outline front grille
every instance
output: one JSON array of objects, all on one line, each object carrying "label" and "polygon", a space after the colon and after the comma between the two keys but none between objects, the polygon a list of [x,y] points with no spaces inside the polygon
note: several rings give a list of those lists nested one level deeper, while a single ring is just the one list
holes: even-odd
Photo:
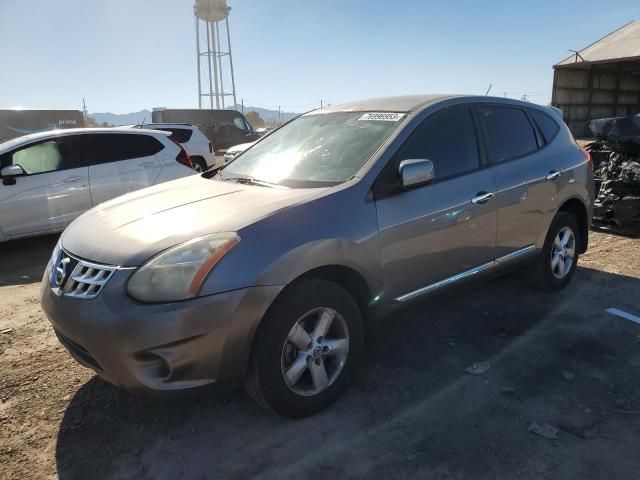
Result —
[{"label": "front grille", "polygon": [[119,267],[115,266],[98,264],[75,258],[63,250],[58,243],[54,250],[51,261],[50,279],[51,289],[56,295],[76,298],[81,299],[93,299],[98,295],[114,273]]},{"label": "front grille", "polygon": [[91,299],[96,297],[116,269],[116,267],[95,264],[79,260],[72,272],[63,289],[63,296],[85,299]]}]

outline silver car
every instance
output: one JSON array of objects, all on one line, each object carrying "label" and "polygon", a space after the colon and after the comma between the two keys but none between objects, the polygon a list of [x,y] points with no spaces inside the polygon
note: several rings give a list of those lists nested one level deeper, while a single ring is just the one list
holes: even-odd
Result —
[{"label": "silver car", "polygon": [[526,264],[533,285],[546,290],[562,289],[573,276],[579,255],[586,250],[594,196],[590,156],[578,147],[556,111],[536,105],[499,98],[431,95],[394,97],[355,102],[305,114],[265,138],[223,168],[139,191],[103,204],[84,214],[65,230],[44,275],[40,300],[60,339],[76,359],[108,381],[125,387],[158,390],[186,389],[234,378],[243,378],[248,391],[261,404],[284,416],[299,417],[315,413],[336,399],[347,388],[364,353],[366,334],[374,328],[375,321],[414,301],[481,276]]}]

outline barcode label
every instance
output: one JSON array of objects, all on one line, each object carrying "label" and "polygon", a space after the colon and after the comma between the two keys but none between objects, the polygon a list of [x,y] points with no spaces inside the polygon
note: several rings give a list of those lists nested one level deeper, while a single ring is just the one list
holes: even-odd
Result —
[{"label": "barcode label", "polygon": [[401,113],[377,112],[372,113],[367,113],[362,115],[357,121],[387,121],[396,122],[402,119],[405,114]]}]

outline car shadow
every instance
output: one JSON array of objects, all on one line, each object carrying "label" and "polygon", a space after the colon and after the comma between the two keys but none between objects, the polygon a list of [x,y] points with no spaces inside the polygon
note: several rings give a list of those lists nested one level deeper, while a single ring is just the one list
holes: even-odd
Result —
[{"label": "car shadow", "polygon": [[[636,297],[640,287],[640,279],[580,267],[572,283],[564,291],[551,294],[528,289],[517,274],[467,286],[391,316],[379,328],[374,345],[368,345],[365,363],[354,385],[334,405],[314,416],[296,421],[278,417],[259,408],[241,389],[221,391],[212,387],[186,396],[152,397],[121,391],[95,377],[78,390],[66,409],[59,429],[56,450],[57,473],[61,480],[93,478],[141,479],[264,478],[312,477],[317,478],[487,478],[623,478],[640,465],[635,448],[640,415],[616,416],[614,411],[640,409],[640,325],[609,315],[603,309],[615,307],[640,314]],[[546,439],[528,432],[531,422],[554,424],[561,432],[557,439]],[[464,371],[479,362],[489,369],[478,376]],[[602,436],[587,440],[587,428],[602,428]],[[567,381],[566,370],[575,377]]]},{"label": "car shadow", "polygon": [[58,234],[7,241],[0,244],[0,286],[7,285],[20,285],[38,282],[42,279],[43,273],[60,234]]}]

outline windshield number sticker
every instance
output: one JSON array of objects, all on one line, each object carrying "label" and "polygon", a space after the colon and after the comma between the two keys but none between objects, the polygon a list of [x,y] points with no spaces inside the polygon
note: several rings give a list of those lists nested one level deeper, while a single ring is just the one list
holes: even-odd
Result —
[{"label": "windshield number sticker", "polygon": [[396,122],[400,120],[404,117],[404,113],[375,112],[377,113],[366,113],[361,116],[357,121],[387,121]]}]

